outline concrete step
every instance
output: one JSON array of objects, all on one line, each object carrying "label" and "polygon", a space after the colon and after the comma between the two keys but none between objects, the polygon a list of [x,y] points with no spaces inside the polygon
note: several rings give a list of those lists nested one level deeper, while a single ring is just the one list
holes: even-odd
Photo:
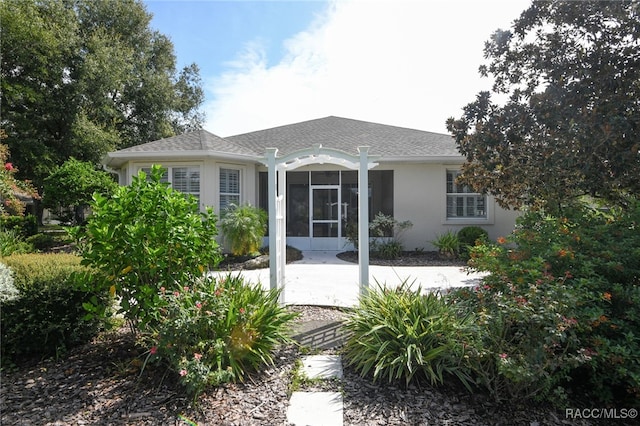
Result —
[{"label": "concrete step", "polygon": [[[293,392],[287,412],[287,421],[296,426],[343,426],[343,398],[341,392]],[[312,355],[302,357],[302,367],[301,372],[307,379],[341,379],[343,374],[340,356],[334,355]]]},{"label": "concrete step", "polygon": [[287,413],[287,421],[296,426],[343,426],[343,398],[341,393],[337,392],[294,392],[290,399],[290,404]]},{"label": "concrete step", "polygon": [[342,379],[343,374],[340,356],[334,355],[311,355],[302,357],[302,373],[309,379],[331,379],[335,378]]}]

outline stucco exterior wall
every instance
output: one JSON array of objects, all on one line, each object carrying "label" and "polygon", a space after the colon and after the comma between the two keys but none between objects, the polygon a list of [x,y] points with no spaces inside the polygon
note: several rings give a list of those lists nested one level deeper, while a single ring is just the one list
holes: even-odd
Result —
[{"label": "stucco exterior wall", "polygon": [[128,185],[132,182],[133,176],[137,174],[141,168],[147,168],[154,164],[159,164],[166,168],[171,167],[199,167],[200,171],[200,208],[212,207],[215,213],[219,215],[220,175],[220,168],[236,169],[240,171],[240,204],[248,202],[255,205],[257,199],[256,184],[257,180],[256,173],[256,167],[251,164],[223,160],[219,160],[212,158],[184,160],[176,161],[168,158],[163,160],[155,160],[151,162],[140,161],[130,162],[124,167],[121,168],[120,184]]},{"label": "stucco exterior wall", "polygon": [[505,236],[512,232],[518,212],[510,211],[500,208],[492,197],[487,198],[487,219],[446,219],[446,170],[460,169],[460,164],[382,164],[375,170],[386,169],[394,169],[394,217],[400,221],[409,220],[413,223],[413,227],[403,233],[401,241],[406,250],[420,249],[435,250],[432,241],[448,230],[457,231],[466,226],[479,225],[488,232],[490,238],[494,240],[500,236]]},{"label": "stucco exterior wall", "polygon": [[[414,225],[402,234],[401,241],[406,250],[422,249],[427,250],[435,250],[432,241],[448,230],[457,231],[465,226],[476,225],[486,229],[490,238],[494,240],[500,236],[505,236],[512,232],[518,212],[505,210],[499,207],[492,197],[487,198],[487,219],[446,219],[446,173],[448,169],[460,169],[460,163],[444,164],[414,163],[401,163],[381,163],[373,170],[394,170],[394,217],[400,221],[410,220]],[[258,173],[267,169],[261,165],[209,158],[182,159],[178,161],[167,158],[150,161],[131,161],[120,168],[120,184],[128,185],[141,168],[149,167],[153,164],[160,164],[164,167],[177,166],[197,166],[200,170],[200,201],[202,209],[209,206],[219,215],[219,177],[221,168],[230,168],[240,170],[241,188],[241,203],[250,203],[258,206]],[[295,171],[346,169],[328,164],[318,164],[300,168]]]}]

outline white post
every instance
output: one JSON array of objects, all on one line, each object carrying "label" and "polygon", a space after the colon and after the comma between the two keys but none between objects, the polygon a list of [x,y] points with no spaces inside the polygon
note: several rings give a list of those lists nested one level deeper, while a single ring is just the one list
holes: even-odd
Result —
[{"label": "white post", "polygon": [[281,289],[280,302],[283,306],[285,302],[284,294],[286,258],[286,171],[284,167],[280,167],[278,170],[277,180],[278,186],[278,203],[277,218],[278,223],[277,230],[278,233],[277,238],[278,249],[277,247],[277,269],[278,285]]},{"label": "white post", "polygon": [[357,147],[360,155],[360,161],[358,171],[358,237],[359,269],[360,294],[365,295],[368,290],[369,284],[369,221],[368,200],[369,196],[368,183],[368,146]]},{"label": "white post", "polygon": [[279,232],[278,227],[277,210],[277,173],[276,160],[277,148],[267,148],[268,186],[268,201],[269,213],[268,217],[269,223],[269,255],[270,277],[270,289],[278,289],[278,267],[277,254],[278,250],[277,239]]}]

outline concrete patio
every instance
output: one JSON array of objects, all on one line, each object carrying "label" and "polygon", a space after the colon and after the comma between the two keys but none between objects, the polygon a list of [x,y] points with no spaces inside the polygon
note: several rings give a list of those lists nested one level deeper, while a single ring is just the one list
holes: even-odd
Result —
[{"label": "concrete patio", "polygon": [[[344,261],[336,257],[339,251],[305,251],[302,260],[287,264],[285,270],[284,303],[288,305],[309,305],[347,307],[357,306],[359,292],[358,265]],[[446,289],[457,287],[478,285],[483,275],[478,273],[468,273],[464,268],[456,266],[404,266],[398,267],[369,265],[370,288],[374,288],[379,284],[393,289],[406,281],[413,288],[421,286],[423,290],[439,288]],[[265,288],[269,288],[269,269],[258,269],[239,272],[250,282],[261,283]]]}]

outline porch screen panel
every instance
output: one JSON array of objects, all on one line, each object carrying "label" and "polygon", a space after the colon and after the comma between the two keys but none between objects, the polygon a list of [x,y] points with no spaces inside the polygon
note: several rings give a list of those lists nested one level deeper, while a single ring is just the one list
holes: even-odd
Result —
[{"label": "porch screen panel", "polygon": [[294,237],[309,237],[309,172],[287,172],[287,194],[286,192],[287,214],[286,235]]},{"label": "porch screen panel", "polygon": [[221,168],[220,171],[220,176],[219,191],[220,193],[219,208],[222,213],[230,204],[240,205],[240,170]]},{"label": "porch screen panel", "polygon": [[[369,186],[368,190],[369,202],[369,215],[370,221],[374,218],[376,214],[381,213],[393,217],[394,191],[393,176],[393,170],[370,170],[368,173]],[[341,188],[342,196],[343,209],[343,217],[346,210],[346,220],[342,220],[342,236],[347,235],[348,228],[353,227],[357,229],[358,213],[358,179],[357,172],[353,171],[343,171]]]}]

